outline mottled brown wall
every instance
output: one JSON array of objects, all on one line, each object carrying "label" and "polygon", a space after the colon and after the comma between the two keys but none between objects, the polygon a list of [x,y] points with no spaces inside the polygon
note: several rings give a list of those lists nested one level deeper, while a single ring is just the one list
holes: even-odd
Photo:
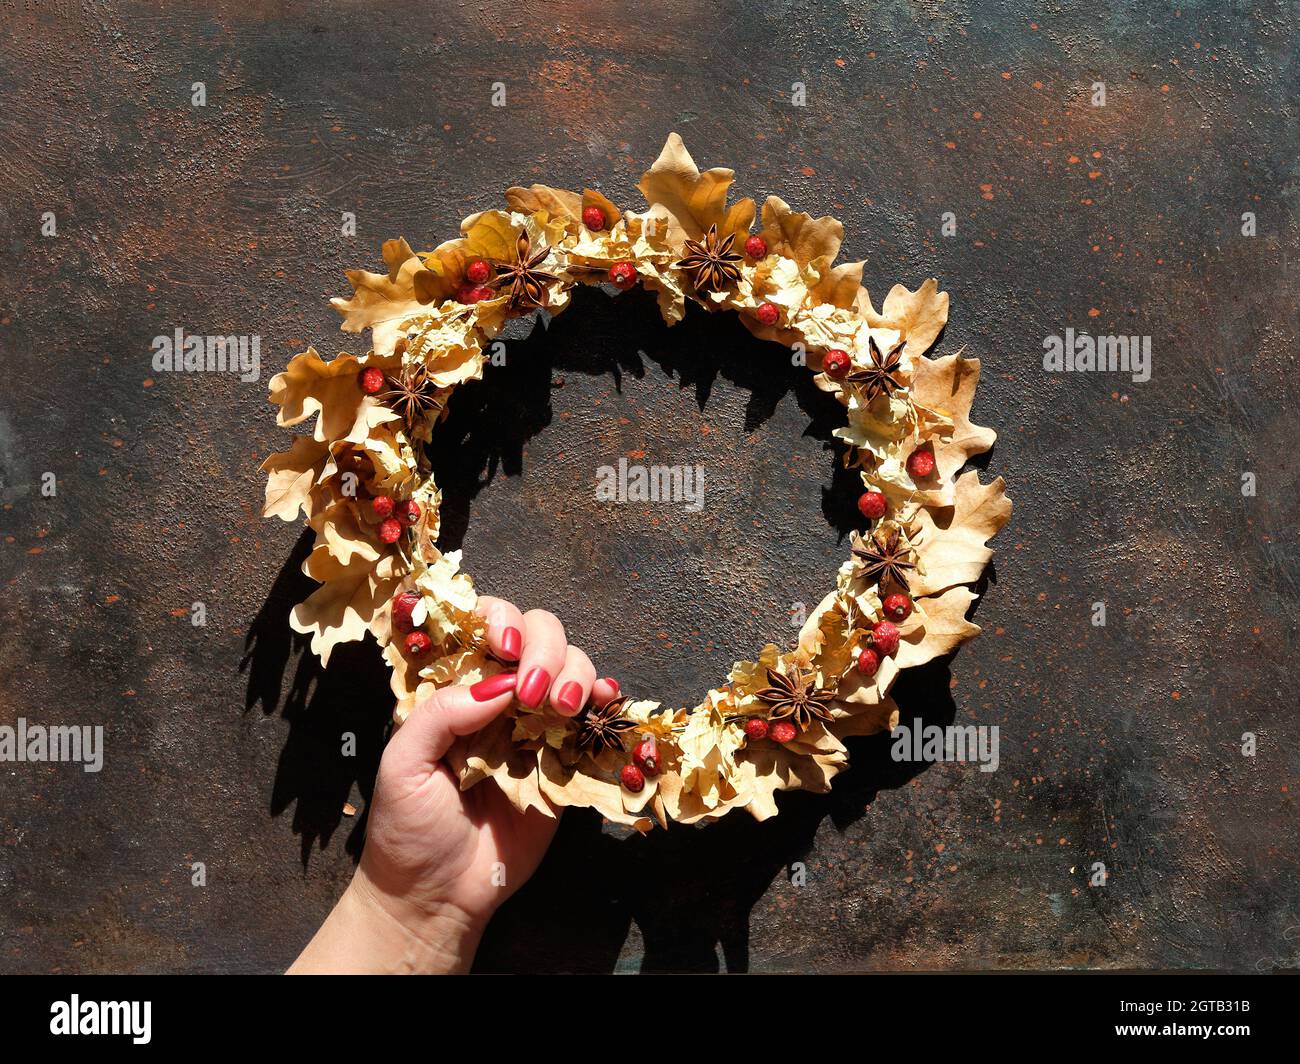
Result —
[{"label": "mottled brown wall", "polygon": [[[742,191],[841,217],[872,294],[935,274],[953,296],[952,320],[939,346],[985,359],[976,416],[1001,432],[988,475],[1004,474],[1017,507],[976,618],[986,632],[951,663],[901,684],[905,714],[1001,727],[1001,769],[902,771],[881,739],[858,743],[831,797],[791,796],[780,818],[624,841],[571,814],[541,875],[497,920],[480,960],[489,969],[813,969],[1296,964],[1297,893],[1296,460],[1296,24],[1286,3],[1151,5],[675,3],[443,4],[7,4],[0,8],[0,356],[0,700],[4,718],[105,725],[109,759],[97,776],[68,765],[0,765],[0,969],[273,971],[290,961],[346,882],[362,837],[344,802],[363,809],[386,715],[382,669],[365,647],[320,674],[284,624],[304,586],[297,529],[260,519],[261,457],[286,443],[265,402],[265,381],[305,344],[355,350],[326,301],[395,234],[429,246],[513,183],[595,184],[624,202],[672,129],[703,165],[734,165]],[[644,690],[688,699],[767,638],[787,633],[790,602],[819,598],[844,550],[845,508],[817,395],[734,322],[700,318],[667,332],[646,302],[589,295],[546,330],[518,330],[510,372],[492,378],[462,404],[463,448],[443,465],[451,529],[485,590],[556,606],[603,667]],[[598,507],[589,499],[593,467],[637,450],[664,462],[704,461],[711,495],[702,515]],[[175,329],[262,336],[262,379],[153,373],[150,339]],[[1153,379],[1043,372],[1042,339],[1070,328],[1153,337]],[[336,758],[339,731],[362,734],[360,766]],[[1084,872],[1101,859],[1111,883],[1090,890]],[[487,105],[493,81],[507,83],[508,107]],[[341,212],[357,212],[358,236],[340,236]],[[190,886],[190,862],[206,862],[208,886]],[[193,601],[207,603],[208,627],[188,623]],[[1240,756],[1242,732],[1260,736],[1255,758]],[[794,81],[807,83],[807,107],[789,106]],[[192,82],[206,82],[207,107],[190,106]],[[1092,602],[1107,603],[1108,626],[1090,625]],[[1257,214],[1258,236],[1241,236],[1242,212]],[[1241,496],[1242,471],[1257,474],[1258,495]],[[793,861],[807,864],[807,886],[788,882]],[[44,472],[57,474],[57,497],[40,496]]]}]

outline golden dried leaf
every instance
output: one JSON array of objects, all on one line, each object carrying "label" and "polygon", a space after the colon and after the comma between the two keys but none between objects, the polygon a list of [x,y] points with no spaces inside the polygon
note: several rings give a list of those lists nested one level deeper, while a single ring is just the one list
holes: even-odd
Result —
[{"label": "golden dried leaf", "polygon": [[660,155],[637,185],[650,206],[660,205],[668,211],[669,241],[679,247],[685,239],[700,240],[712,225],[717,225],[721,237],[735,234],[740,242],[747,235],[754,216],[753,200],[743,199],[727,209],[726,202],[735,171],[727,168],[714,168],[701,173],[677,133],[671,133]]},{"label": "golden dried leaf", "polygon": [[315,548],[303,564],[304,574],[322,584],[306,600],[294,608],[290,623],[294,630],[311,636],[311,649],[326,666],[331,652],[337,643],[358,640],[365,636],[374,613],[391,599],[401,579],[391,557],[382,558],[377,565],[362,558],[356,558],[345,566],[322,545]]},{"label": "golden dried leaf", "polygon": [[293,426],[319,412],[313,435],[318,442],[363,441],[374,427],[397,419],[397,415],[361,391],[358,376],[362,367],[354,356],[343,354],[328,362],[323,361],[312,347],[291,359],[285,371],[273,376],[269,386],[269,401],[280,406],[276,422],[282,426]]},{"label": "golden dried leaf", "polygon": [[316,486],[329,454],[329,446],[309,436],[300,436],[295,438],[291,450],[270,455],[259,467],[269,474],[265,494],[263,517],[277,516],[285,521],[295,521],[300,511],[310,518],[319,501]]},{"label": "golden dried leaf", "polygon": [[767,198],[762,209],[762,235],[768,244],[769,252],[794,260],[800,267],[806,267],[820,259],[829,265],[837,257],[844,236],[843,224],[836,219],[828,216],[815,219],[805,213],[794,212],[784,200],[774,195]]},{"label": "golden dried leaf", "polygon": [[932,278],[926,280],[915,293],[897,283],[886,296],[881,313],[875,311],[866,288],[860,290],[858,301],[859,311],[868,323],[874,327],[894,329],[900,331],[907,343],[907,354],[915,360],[928,351],[948,321],[949,294],[939,292],[937,281]]},{"label": "golden dried leaf", "polygon": [[935,510],[923,509],[918,515],[917,555],[924,571],[914,582],[914,596],[932,595],[958,584],[973,583],[979,579],[993,553],[985,544],[1009,521],[1012,506],[1000,477],[986,485],[981,483],[977,472],[972,470],[959,477],[954,486],[954,501],[952,506]]}]

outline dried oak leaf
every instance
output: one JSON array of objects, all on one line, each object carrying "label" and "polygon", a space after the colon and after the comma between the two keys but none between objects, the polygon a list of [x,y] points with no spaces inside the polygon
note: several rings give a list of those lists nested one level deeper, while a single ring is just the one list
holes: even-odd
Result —
[{"label": "dried oak leaf", "polygon": [[311,436],[298,436],[290,450],[271,454],[261,465],[261,470],[268,473],[263,512],[264,517],[276,516],[287,522],[296,520],[300,511],[308,518],[324,501],[324,495],[317,484],[329,456],[329,446]]},{"label": "dried oak leaf", "polygon": [[[824,265],[819,272],[824,272],[838,255],[844,235],[843,224],[837,219],[827,216],[815,219],[805,213],[794,212],[786,202],[773,194],[764,203],[761,214],[763,226],[760,234],[766,240],[769,252],[792,260],[801,267],[807,267],[821,260]],[[846,264],[856,268],[860,278],[862,263]]]},{"label": "dried oak leaf", "polygon": [[556,817],[556,805],[542,792],[539,750],[517,744],[512,737],[513,721],[508,714],[500,714],[487,725],[471,735],[458,738],[446,755],[446,761],[464,791],[490,777],[515,808],[522,812],[534,809],[551,818]]},{"label": "dried oak leaf", "polygon": [[643,811],[656,793],[660,778],[648,779],[642,793],[632,793],[613,780],[589,774],[579,765],[569,766],[564,763],[559,752],[547,745],[537,754],[539,765],[538,783],[542,795],[556,807],[572,806],[593,808],[610,821],[630,826],[643,833],[653,826],[651,819]]},{"label": "dried oak leaf", "polygon": [[711,226],[717,226],[720,237],[735,235],[742,244],[754,219],[755,205],[751,199],[745,198],[728,207],[726,201],[735,172],[728,168],[714,168],[701,173],[677,133],[671,133],[654,165],[642,175],[638,188],[651,206],[662,205],[668,212],[669,242],[679,248],[686,239],[700,240]]},{"label": "dried oak leaf", "polygon": [[880,313],[876,312],[866,288],[860,290],[857,302],[858,311],[871,327],[899,330],[907,343],[907,355],[913,359],[919,359],[931,346],[948,321],[949,294],[939,292],[937,281],[932,278],[926,280],[915,293],[897,283],[887,295]]},{"label": "dried oak leaf", "polygon": [[798,789],[821,793],[829,792],[832,778],[848,766],[847,750],[837,737],[827,730],[819,728],[800,735],[788,743],[759,742],[746,747],[739,757],[739,792],[744,798],[738,803],[760,822],[778,814],[775,796],[777,791]]},{"label": "dried oak leaf", "polygon": [[1006,525],[1012,512],[1012,501],[1006,496],[1003,479],[999,477],[987,484],[981,484],[977,471],[970,470],[955,481],[952,506],[935,509],[924,506],[917,515],[917,534],[914,548],[923,571],[912,579],[914,597],[933,595],[956,585],[974,583],[979,579],[994,552],[985,543]]},{"label": "dried oak leaf", "polygon": [[402,579],[400,565],[393,556],[382,557],[377,564],[356,556],[350,564],[343,564],[322,545],[314,548],[302,566],[303,573],[322,585],[292,611],[290,623],[294,630],[311,636],[311,649],[326,666],[331,652],[338,643],[362,639],[368,630],[373,615],[391,599]]},{"label": "dried oak leaf", "polygon": [[594,206],[601,210],[606,222],[605,231],[613,230],[623,215],[614,204],[599,191],[587,189],[581,195],[539,184],[534,184],[526,188],[515,186],[506,190],[505,196],[508,207],[511,211],[523,214],[543,213],[547,220],[554,219],[562,220],[570,237],[577,237],[585,228],[582,223],[583,211],[588,207]]},{"label": "dried oak leaf", "polygon": [[383,256],[388,269],[387,273],[373,273],[363,270],[345,271],[354,291],[352,298],[334,297],[330,303],[344,318],[341,328],[347,332],[359,333],[370,327],[372,331],[372,347],[382,355],[390,355],[399,333],[399,323],[417,314],[437,298],[436,275],[429,271],[419,256],[415,254],[404,239],[386,241],[383,247]]},{"label": "dried oak leaf", "polygon": [[328,362],[321,359],[313,347],[292,358],[285,370],[272,378],[269,387],[269,401],[280,406],[276,422],[282,426],[293,426],[319,412],[312,437],[319,442],[362,442],[377,425],[396,420],[398,416],[375,399],[362,392],[358,379],[362,365],[354,356],[343,354]]},{"label": "dried oak leaf", "polygon": [[316,532],[315,546],[324,547],[342,566],[350,566],[355,558],[373,564],[381,555],[373,529],[359,520],[356,502],[350,499],[340,499],[312,515],[307,524]]},{"label": "dried oak leaf", "polygon": [[918,407],[938,412],[950,419],[952,428],[932,439],[938,473],[946,481],[973,456],[983,453],[992,447],[997,438],[995,430],[973,424],[968,418],[980,376],[981,360],[952,355],[937,359],[918,359],[913,362],[912,399]]},{"label": "dried oak leaf", "polygon": [[927,597],[918,601],[918,613],[902,631],[902,639],[894,661],[900,670],[917,666],[948,653],[980,633],[980,627],[966,619],[966,614],[977,597],[966,585],[958,585],[937,596]]}]

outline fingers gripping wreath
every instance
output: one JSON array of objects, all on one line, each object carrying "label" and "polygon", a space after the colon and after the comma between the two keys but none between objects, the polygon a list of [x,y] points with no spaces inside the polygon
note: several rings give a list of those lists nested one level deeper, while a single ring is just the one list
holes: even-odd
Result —
[{"label": "fingers gripping wreath", "polygon": [[824,790],[848,762],[843,739],[894,727],[898,712],[888,692],[900,671],[946,654],[980,630],[966,619],[978,579],[992,554],[985,542],[1007,522],[1011,508],[1000,478],[985,486],[964,464],[993,445],[995,433],[968,420],[981,364],[958,354],[926,357],[947,320],[949,298],[929,279],[915,293],[896,284],[878,311],[861,283],[863,262],[835,264],[844,229],[833,217],[813,218],[770,196],[758,214],[752,199],[727,203],[733,172],[719,167],[700,173],[676,133],[638,185],[649,206],[642,212],[623,211],[599,192],[574,193],[538,185],[506,191],[506,208],[467,217],[458,238],[418,254],[401,238],[383,245],[387,273],[350,271],[353,297],[334,300],[346,332],[372,332],[369,352],[323,360],[312,348],[296,357],[269,385],[280,426],[293,426],[315,416],[314,430],[267,460],[266,514],[294,522],[301,511],[316,537],[303,571],[321,586],[293,610],[291,622],[325,663],[336,644],[373,634],[390,665],[399,723],[441,685],[478,682],[504,668],[489,655],[473,583],[457,553],[438,550],[440,496],[426,452],[456,386],[484,375],[484,345],[514,316],[565,310],[576,283],[649,288],[669,325],[682,320],[688,299],[711,311],[734,311],[754,335],[805,351],[817,385],[846,407],[843,462],[860,473],[862,526],[827,593],[787,650],[768,644],[693,707],[672,708],[635,696],[588,707],[574,719],[517,703],[488,727],[458,741],[448,757],[464,788],[491,781],[521,810],[590,805],[610,819],[646,831],[654,823],[707,821],[743,807],[760,820],[776,814],[776,790]]}]

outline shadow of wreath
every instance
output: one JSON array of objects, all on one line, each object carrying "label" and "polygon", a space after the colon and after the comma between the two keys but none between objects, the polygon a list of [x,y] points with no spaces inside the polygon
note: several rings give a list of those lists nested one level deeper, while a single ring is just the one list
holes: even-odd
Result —
[{"label": "shadow of wreath", "polygon": [[[841,831],[862,817],[879,792],[900,787],[927,767],[890,759],[888,735],[848,740],[850,763],[827,796],[798,792],[782,795],[780,816],[761,824],[738,812],[702,829],[676,825],[643,838],[611,825],[589,810],[569,810],[539,872],[496,914],[480,949],[475,970],[526,972],[609,972],[618,969],[634,923],[641,939],[640,971],[748,971],[750,914],[777,877],[808,857],[824,819]],[[581,289],[563,318],[522,324],[522,338],[504,334],[510,353],[505,363],[454,394],[448,418],[436,430],[432,472],[443,493],[441,549],[460,548],[475,499],[497,476],[522,476],[525,445],[552,422],[552,390],[564,386],[564,374],[611,375],[617,389],[625,376],[642,377],[652,361],[693,391],[702,411],[720,377],[749,393],[744,428],[750,432],[768,420],[784,397],[792,393],[809,422],[806,433],[826,444],[832,481],[822,488],[821,514],[842,540],[859,524],[857,475],[842,468],[831,432],[844,420],[840,406],[814,386],[807,370],[771,356],[771,345],[750,336],[737,322],[693,308],[670,335],[647,292],[631,293],[618,301],[617,343],[609,343],[610,321],[594,306],[606,296]],[[245,712],[280,713],[290,726],[270,796],[272,817],[294,805],[293,824],[305,869],[314,847],[325,848],[344,819],[343,808],[355,784],[366,805],[353,822],[344,848],[357,860],[364,842],[365,819],[392,711],[387,668],[372,640],[338,646],[325,670],[288,623],[289,612],[316,586],[299,572],[313,539],[305,530],[250,627],[240,671],[247,673]],[[903,719],[947,726],[956,718],[946,657],[903,673],[893,689]],[[342,756],[341,736],[356,735],[356,756]]]}]

